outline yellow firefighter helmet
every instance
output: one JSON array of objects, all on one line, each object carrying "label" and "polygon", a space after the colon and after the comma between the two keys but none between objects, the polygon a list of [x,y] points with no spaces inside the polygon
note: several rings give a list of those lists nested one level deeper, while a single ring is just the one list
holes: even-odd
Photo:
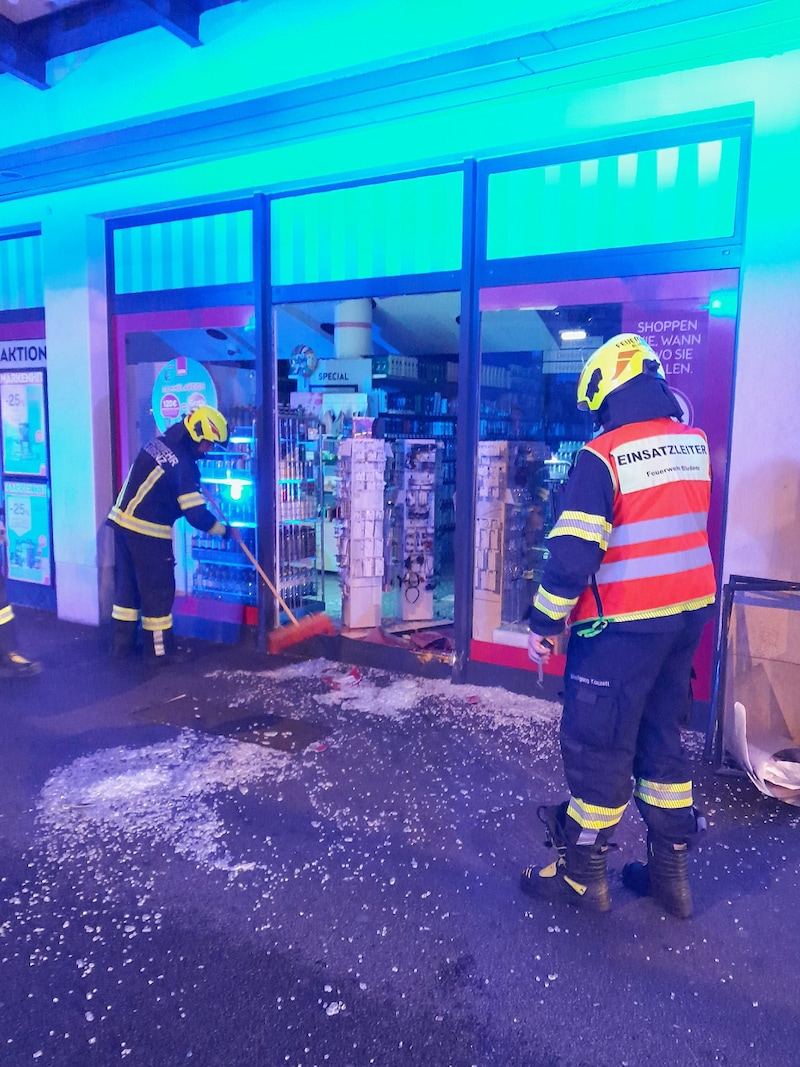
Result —
[{"label": "yellow firefighter helmet", "polygon": [[206,405],[198,407],[185,416],[184,423],[192,439],[196,442],[206,441],[216,444],[224,444],[228,438],[228,431],[226,419],[218,410]]},{"label": "yellow firefighter helmet", "polygon": [[578,407],[583,410],[597,411],[610,393],[643,374],[665,377],[662,365],[657,355],[642,337],[635,334],[627,333],[614,336],[593,353],[582,370],[577,387],[577,397]]}]

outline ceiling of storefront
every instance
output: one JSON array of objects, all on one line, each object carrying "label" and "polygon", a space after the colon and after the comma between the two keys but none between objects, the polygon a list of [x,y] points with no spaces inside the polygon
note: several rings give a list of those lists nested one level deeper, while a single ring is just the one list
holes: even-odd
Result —
[{"label": "ceiling of storefront", "polygon": [[[475,2],[430,4],[432,20],[450,6],[455,14],[451,39],[417,51],[383,55],[354,67],[352,51],[341,61],[334,46],[321,52],[313,16],[326,8],[320,0],[293,5],[284,0],[238,3],[233,0],[0,0],[0,89],[16,81],[30,112],[27,129],[45,131],[38,141],[20,137],[5,146],[0,171],[0,202],[164,169],[237,156],[433,111],[452,113],[457,106],[535,90],[607,82],[776,53],[800,46],[800,7],[795,0],[621,0],[565,2],[544,14],[534,12],[526,23],[491,33],[494,17],[486,15],[487,30],[482,39],[459,37],[464,4],[474,14]],[[273,64],[262,61],[266,44],[281,41],[283,55],[308,38],[318,69],[309,66],[296,82],[274,81]],[[208,60],[196,66],[206,98],[176,97],[187,73],[173,47],[169,68],[175,72],[174,85],[155,76],[169,35],[190,56]],[[99,101],[120,96],[117,83],[135,76],[136,91],[125,118],[103,122]],[[229,68],[251,72],[250,90],[225,96],[220,87]],[[34,102],[41,102],[51,116],[64,117],[64,133],[46,137],[48,123],[33,123]],[[109,84],[90,81],[95,69],[119,37],[127,40],[116,47]],[[145,53],[152,66],[121,62],[147,30],[154,36]],[[370,0],[342,0],[341,11],[351,17],[380,6]],[[245,47],[230,48],[237,28],[246,34],[257,12],[260,18]],[[228,21],[209,34],[201,33],[201,15]],[[143,103],[153,85],[160,94],[150,114]],[[76,81],[94,96],[69,95]],[[370,21],[362,26],[365,42],[370,40]]]}]

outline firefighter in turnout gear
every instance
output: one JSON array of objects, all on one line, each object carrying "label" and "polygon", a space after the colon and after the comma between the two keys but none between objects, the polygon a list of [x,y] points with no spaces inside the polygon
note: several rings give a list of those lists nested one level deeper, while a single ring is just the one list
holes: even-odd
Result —
[{"label": "firefighter in turnout gear", "polygon": [[176,590],[172,530],[174,523],[182,516],[197,529],[215,536],[229,537],[232,531],[209,510],[202,492],[197,458],[213,448],[224,445],[228,436],[226,420],[218,410],[202,405],[144,446],[136,458],[107,520],[115,533],[115,589],[112,613],[112,654],[116,659],[134,655],[140,620],[145,657],[156,663],[168,662],[174,651],[172,608]]},{"label": "firefighter in turnout gear", "polygon": [[708,443],[703,431],[681,424],[681,408],[667,385],[658,357],[641,337],[625,333],[609,340],[589,359],[578,381],[578,405],[594,413],[599,434],[579,451],[565,491],[563,508],[547,540],[550,555],[530,613],[528,655],[537,665],[548,661],[551,645],[545,640],[569,626],[560,744],[570,798],[562,804],[538,809],[548,843],[556,848],[556,861],[539,870],[531,866],[522,873],[522,889],[531,895],[554,892],[579,905],[601,912],[611,908],[606,865],[613,834],[632,793],[647,830],[647,863],[630,863],[623,870],[623,883],[642,895],[650,895],[667,912],[685,918],[693,913],[686,855],[705,822],[693,804],[691,770],[680,736],[690,714],[692,661],[715,599],[716,585],[706,529],[711,485]]},{"label": "firefighter in turnout gear", "polygon": [[18,651],[15,617],[12,607],[8,599],[4,569],[8,539],[5,526],[0,518],[0,678],[13,677],[27,677],[38,674],[42,666],[37,662],[29,660]]}]

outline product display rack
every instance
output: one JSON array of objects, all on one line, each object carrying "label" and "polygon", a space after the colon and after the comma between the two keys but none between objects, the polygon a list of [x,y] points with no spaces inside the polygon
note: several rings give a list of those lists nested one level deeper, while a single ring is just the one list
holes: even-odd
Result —
[{"label": "product display rack", "polygon": [[440,450],[435,439],[398,440],[394,449],[400,486],[396,503],[399,513],[399,556],[400,613],[403,620],[432,620],[434,615],[433,591],[436,585],[435,570],[436,508]]},{"label": "product display rack", "polygon": [[[457,418],[456,414],[438,414],[430,415],[418,412],[384,412],[381,417],[384,421],[384,437],[391,442],[436,440],[437,448],[436,473],[437,477],[434,548],[434,570],[439,575],[452,565],[454,554],[455,511],[454,505],[455,483],[456,424]],[[398,488],[402,487],[403,475],[399,472],[397,480]]]},{"label": "product display rack", "polygon": [[[255,554],[256,550],[255,465],[255,437],[252,409],[242,408],[235,413],[242,419],[250,417],[250,421],[235,425],[225,450],[211,451],[198,461],[202,490],[212,510],[220,520],[237,528],[245,544]],[[257,582],[253,567],[234,540],[225,540],[197,531],[184,523],[186,540],[185,551],[187,561],[188,591],[192,596],[255,606],[257,600]]]},{"label": "product display rack", "polygon": [[278,419],[278,440],[277,518],[278,589],[295,616],[324,610],[324,550],[322,436],[318,418],[294,409],[280,409]]},{"label": "product display rack", "polygon": [[336,540],[344,625],[350,629],[378,627],[381,623],[383,586],[385,570],[384,501],[384,485],[387,454],[392,449],[384,441],[370,438],[345,438],[339,442],[338,457]]},{"label": "product display rack", "polygon": [[323,434],[321,440],[321,456],[323,488],[324,571],[337,573],[335,522],[338,516],[337,492],[338,472],[338,460],[337,451],[339,436]]},{"label": "product display rack", "polygon": [[582,445],[580,441],[565,442],[555,457],[544,441],[480,441],[478,449],[476,508],[473,633],[477,640],[522,645],[527,638],[527,615],[547,559],[546,536],[552,527],[558,510],[558,495],[566,479],[574,452]]}]

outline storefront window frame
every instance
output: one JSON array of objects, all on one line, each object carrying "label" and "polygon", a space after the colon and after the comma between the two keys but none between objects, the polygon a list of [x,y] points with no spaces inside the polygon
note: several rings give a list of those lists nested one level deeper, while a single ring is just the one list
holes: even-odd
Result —
[{"label": "storefront window frame", "polygon": [[[468,214],[475,199],[467,191],[473,187],[472,173],[473,163],[469,161],[465,165],[422,169],[414,172],[385,175],[349,182],[331,183],[264,196],[256,210],[257,228],[261,235],[256,242],[256,278],[269,278],[270,206],[273,200],[363,185],[446,172],[462,171],[464,176],[464,194],[459,208],[463,221],[462,233],[461,266],[459,270],[322,282],[257,286],[261,295],[256,312],[256,329],[264,353],[274,352],[273,309],[281,304],[450,292],[460,292],[459,370],[458,383],[459,413],[456,432],[456,493],[460,492],[459,467],[469,447],[462,428],[461,399],[465,383],[461,369],[466,307],[465,294],[471,274],[472,252],[472,230],[468,223]],[[265,440],[277,441],[277,365],[271,357],[265,360],[263,423]],[[462,660],[466,645],[459,645],[458,634],[466,632],[463,597],[461,593],[463,564],[459,566],[460,553],[455,553],[454,604],[455,664]],[[277,573],[277,547],[274,536],[274,520],[264,532],[264,559],[269,561],[271,578]],[[404,670],[411,667],[412,654],[386,646],[378,646],[383,659]],[[263,644],[266,620],[276,617],[275,601],[267,591],[259,638]],[[347,642],[347,652],[340,644],[340,653],[345,659],[359,656],[364,650],[359,642]],[[271,449],[268,461],[273,482],[277,475],[275,449]]]},{"label": "storefront window frame", "polygon": [[[250,304],[254,305],[257,388],[261,442],[258,487],[259,560],[273,579],[277,568],[274,485],[277,472],[275,450],[264,446],[277,438],[277,369],[273,357],[273,309],[277,304],[453,291],[460,292],[460,314],[456,480],[460,529],[474,529],[476,460],[479,425],[481,355],[479,293],[484,287],[718,269],[741,268],[753,122],[742,116],[725,116],[683,127],[633,133],[596,141],[504,156],[466,159],[458,163],[266,191],[248,198],[159,211],[107,221],[109,249],[113,249],[113,229],[246,208],[253,210],[253,284],[113,295],[113,255],[109,257],[109,322],[113,397],[119,404],[113,353],[113,317],[139,310],[172,310]],[[499,171],[562,163],[739,135],[741,143],[733,236],[702,241],[491,260],[487,259],[488,191],[489,176]],[[446,272],[286,285],[270,284],[270,204],[277,199],[455,170],[463,171],[461,269]],[[474,546],[470,536],[468,547],[455,555],[454,653],[451,674],[456,683],[497,683],[497,668],[470,659]],[[263,646],[269,621],[276,616],[272,594],[262,589],[259,604],[259,643]],[[504,684],[527,691],[531,680],[516,668],[501,667]],[[728,475],[725,471],[723,530],[727,511]],[[119,449],[119,411],[116,407],[115,448]],[[735,390],[735,367],[729,424],[729,440]],[[118,450],[114,464],[120,477]]]},{"label": "storefront window frame", "polygon": [[[108,353],[112,424],[112,447],[113,495],[118,493],[133,457],[129,455],[124,433],[127,400],[122,343],[126,332],[147,316],[158,315],[186,316],[184,327],[230,325],[225,318],[226,309],[257,308],[255,281],[175,289],[117,293],[115,284],[114,235],[121,229],[152,225],[246,210],[254,214],[251,223],[255,240],[254,197],[229,201],[216,201],[188,207],[150,211],[106,220],[106,282],[108,297]],[[256,510],[257,532],[270,521],[270,494],[266,491],[259,464],[256,486]],[[262,375],[263,359],[256,347],[255,364],[257,405],[263,389]],[[225,630],[211,623],[205,636],[225,640]],[[257,620],[264,614],[260,598],[256,610]],[[252,608],[244,611],[246,623],[252,620]],[[264,450],[259,437],[256,446]]]},{"label": "storefront window frame", "polygon": [[[475,530],[475,458],[479,436],[479,405],[481,361],[479,294],[483,288],[564,281],[590,281],[594,279],[739,268],[739,300],[741,304],[742,262],[753,122],[740,117],[680,128],[622,136],[560,149],[556,148],[476,161],[474,219],[475,230],[473,270],[470,282],[470,312],[462,326],[470,332],[465,342],[469,362],[470,400],[468,411],[471,454],[469,485],[460,499],[468,501],[466,508],[460,508],[466,529]],[[738,135],[741,141],[733,236],[702,241],[491,260],[487,258],[489,177],[498,171],[546,165]],[[454,667],[454,681],[478,684],[496,684],[497,667],[474,660],[467,649],[462,663]],[[460,641],[470,643],[473,610],[472,575],[474,548],[470,555],[470,570],[461,591],[467,633],[460,633]],[[502,666],[504,684],[531,692],[533,672]],[[730,402],[727,449],[730,454],[736,379],[736,353],[739,323],[737,315],[734,345],[733,385]],[[555,697],[561,686],[560,675],[545,676],[544,696]],[[725,469],[722,512],[723,550],[727,513],[730,472]],[[716,576],[721,589],[723,574]]]}]

